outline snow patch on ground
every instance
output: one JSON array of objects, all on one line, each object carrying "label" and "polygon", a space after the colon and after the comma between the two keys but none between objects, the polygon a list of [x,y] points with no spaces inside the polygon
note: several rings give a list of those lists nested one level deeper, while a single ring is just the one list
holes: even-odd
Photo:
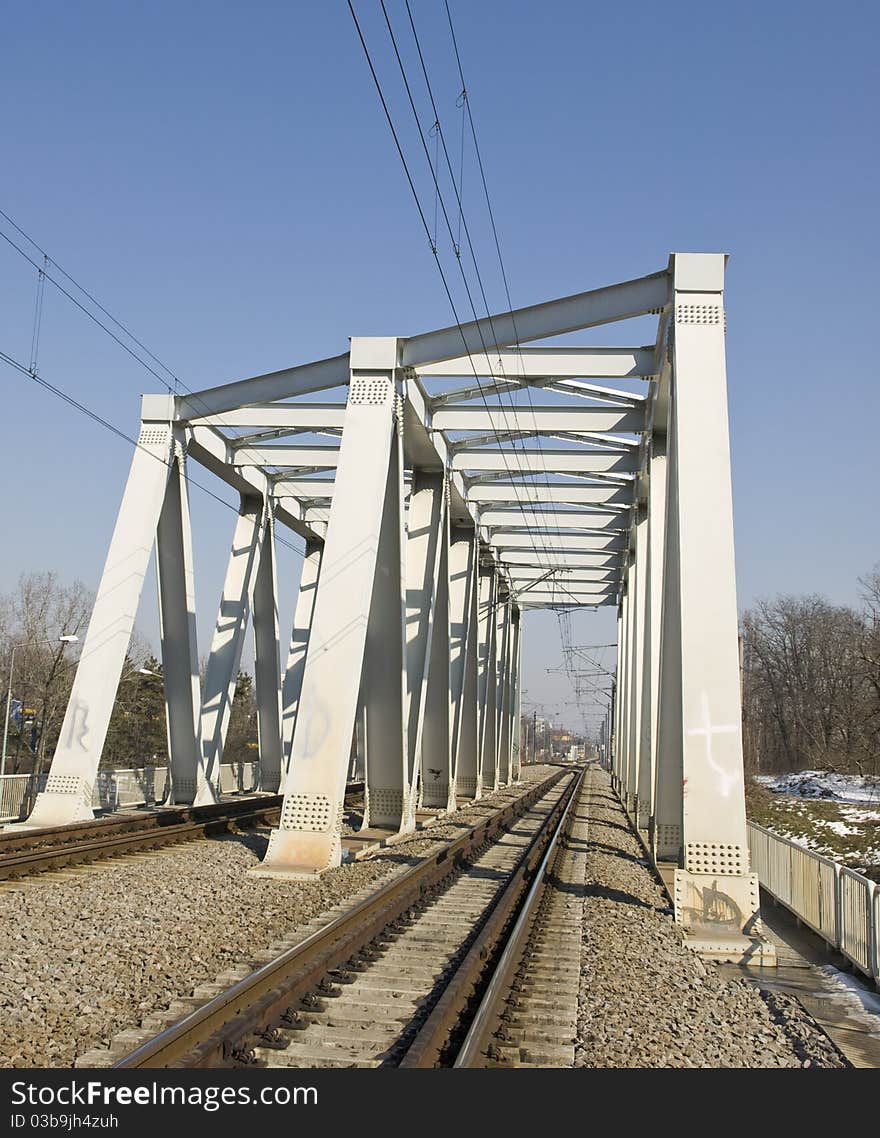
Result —
[{"label": "snow patch on ground", "polygon": [[855,827],[846,825],[846,823],[839,821],[817,820],[817,823],[841,836],[845,836],[856,835],[860,833],[859,829]]},{"label": "snow patch on ground", "polygon": [[867,989],[860,980],[830,965],[818,966],[819,971],[835,989],[839,991],[850,1015],[868,1029],[871,1034],[880,1037],[880,996]]},{"label": "snow patch on ground", "polygon": [[855,823],[876,822],[880,821],[880,811],[859,809],[843,805],[841,808],[841,814],[849,821]]},{"label": "snow patch on ground", "polygon": [[806,770],[778,775],[757,775],[754,780],[774,793],[780,793],[796,797],[831,800],[842,803],[880,806],[880,777],[833,773],[813,770]]}]

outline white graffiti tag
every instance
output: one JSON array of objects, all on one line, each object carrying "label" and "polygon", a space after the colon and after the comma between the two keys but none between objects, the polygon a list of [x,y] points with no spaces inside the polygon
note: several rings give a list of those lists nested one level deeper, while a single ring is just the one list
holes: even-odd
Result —
[{"label": "white graffiti tag", "polygon": [[712,726],[708,696],[704,690],[701,694],[702,720],[702,726],[687,730],[687,736],[705,736],[708,766],[719,776],[719,789],[722,797],[728,797],[739,781],[740,774],[737,770],[730,771],[726,770],[716,762],[712,752],[712,742],[713,736],[723,734],[737,734],[740,728],[735,725]]}]

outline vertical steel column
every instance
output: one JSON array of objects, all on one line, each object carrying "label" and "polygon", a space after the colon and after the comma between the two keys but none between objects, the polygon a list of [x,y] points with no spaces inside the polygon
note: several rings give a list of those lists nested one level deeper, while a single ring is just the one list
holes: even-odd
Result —
[{"label": "vertical steel column", "polygon": [[675,425],[673,419],[668,425],[667,446],[666,527],[664,546],[658,696],[657,753],[655,795],[654,860],[679,863],[682,851],[682,812],[684,788],[683,777],[681,684],[681,602],[679,560],[680,541],[678,519],[678,479],[675,450]]},{"label": "vertical steel column", "polygon": [[627,654],[627,696],[626,729],[627,736],[626,767],[624,772],[626,792],[625,801],[627,810],[631,811],[633,802],[635,769],[635,742],[636,738],[634,728],[636,716],[636,653],[638,618],[638,582],[639,568],[636,564],[634,549],[630,554],[630,561],[628,573],[628,588],[629,608]]},{"label": "vertical steel column", "polygon": [[613,709],[613,718],[611,738],[611,767],[613,788],[619,792],[620,788],[620,723],[622,711],[623,661],[625,637],[625,581],[622,586],[618,602],[617,625],[617,659],[612,693]]},{"label": "vertical steel column", "polygon": [[44,792],[38,795],[24,827],[62,825],[93,818],[92,797],[94,784],[152,550],[169,477],[172,449],[172,399],[145,395],[143,402],[144,416],[68,704]]},{"label": "vertical steel column", "polygon": [[631,569],[628,564],[624,572],[624,590],[622,602],[621,640],[619,644],[619,681],[618,692],[620,713],[617,731],[617,766],[618,792],[625,803],[628,799],[629,728],[631,657],[631,633],[633,598]]},{"label": "vertical steel column", "polygon": [[231,549],[205,676],[201,725],[203,760],[194,801],[199,806],[218,801],[220,794],[220,767],[236,689],[245,634],[253,605],[254,584],[259,565],[267,521],[266,509],[261,498],[242,496]]},{"label": "vertical steel column", "polygon": [[478,752],[479,730],[477,703],[478,631],[477,557],[478,551],[475,529],[456,527],[451,530],[449,558],[450,644],[450,715],[456,792],[460,798],[478,798],[480,793],[478,781]]},{"label": "vertical steel column", "polygon": [[168,484],[156,534],[156,563],[159,598],[160,631],[171,789],[169,801],[176,803],[191,803],[195,795],[201,756],[201,695],[197,643],[192,542],[184,454],[179,442]]},{"label": "vertical steel column", "polygon": [[364,705],[366,755],[365,826],[379,826],[407,832],[415,828],[417,782],[409,768],[408,756],[406,706],[406,607],[403,454],[402,424],[397,403],[396,429],[392,444],[376,560],[375,574],[367,627],[361,681],[361,697]]},{"label": "vertical steel column", "polygon": [[638,816],[638,793],[640,781],[641,737],[641,725],[643,698],[644,664],[645,655],[644,650],[647,573],[647,540],[648,518],[646,505],[639,503],[636,510],[636,544],[633,568],[635,575],[635,601],[632,643],[632,713],[630,723],[629,787],[631,806],[634,822]]},{"label": "vertical steel column", "polygon": [[512,606],[513,635],[511,661],[511,730],[512,734],[510,782],[517,785],[521,778],[521,749],[522,735],[521,712],[521,665],[522,643],[522,611],[516,606]]},{"label": "vertical steel column", "polygon": [[500,645],[497,663],[496,706],[497,786],[505,786],[510,780],[510,753],[511,741],[510,718],[511,694],[510,675],[511,653],[511,602],[509,598],[497,610],[496,636]]},{"label": "vertical steel column", "polygon": [[479,784],[483,790],[494,790],[496,774],[495,768],[496,754],[495,738],[496,714],[496,624],[494,608],[497,602],[498,584],[497,575],[493,567],[481,565],[479,571],[479,603],[478,616],[479,660],[478,702],[479,714]]},{"label": "vertical steel column", "polygon": [[683,777],[683,868],[675,871],[675,917],[691,932],[694,947],[737,958],[756,949],[749,936],[759,915],[758,878],[750,873],[745,814],[732,504],[726,386],[723,293],[723,255],[677,254],[673,259],[672,416],[677,522],[671,535],[677,544],[680,603],[680,641],[673,665],[680,675],[681,743]]},{"label": "vertical steel column", "polygon": [[255,647],[255,677],[260,767],[260,789],[276,794],[280,786],[282,767],[280,640],[279,636],[276,559],[274,533],[274,520],[271,510],[271,504],[267,504],[265,531],[254,581],[253,604],[253,624]]},{"label": "vertical steel column", "polygon": [[633,788],[632,784],[634,761],[633,747],[634,683],[635,674],[634,663],[635,630],[637,619],[638,599],[637,572],[634,550],[629,550],[627,557],[628,561],[627,574],[627,621],[626,634],[627,638],[626,659],[627,664],[625,694],[626,700],[622,728],[625,733],[625,759],[622,773],[624,789],[624,803],[628,812],[631,808]]},{"label": "vertical steel column", "polygon": [[420,785],[419,798],[422,806],[446,809],[452,787],[450,770],[449,693],[448,514],[445,473],[414,469],[411,484],[406,552],[407,656],[409,775],[411,785]]},{"label": "vertical steel column", "polygon": [[359,706],[365,705],[369,820],[407,827],[414,822],[404,811],[411,799],[407,768],[404,581],[402,561],[403,529],[402,422],[396,384],[397,340],[352,338],[351,381],[308,651],[308,664],[303,679],[280,826],[272,833],[264,863],[254,872],[280,877],[311,877],[340,862],[342,811],[353,733]]},{"label": "vertical steel column", "polygon": [[645,680],[646,684],[642,726],[642,750],[644,765],[640,767],[640,815],[645,807],[651,847],[655,847],[656,813],[656,786],[658,755],[658,713],[661,627],[662,618],[666,496],[666,435],[655,432],[650,440],[649,465],[648,530],[648,590],[646,608]]},{"label": "vertical steel column", "polygon": [[282,688],[282,732],[283,764],[280,791],[284,792],[289,766],[293,738],[307,655],[324,542],[317,539],[309,539],[306,545],[292,627],[290,645]]}]

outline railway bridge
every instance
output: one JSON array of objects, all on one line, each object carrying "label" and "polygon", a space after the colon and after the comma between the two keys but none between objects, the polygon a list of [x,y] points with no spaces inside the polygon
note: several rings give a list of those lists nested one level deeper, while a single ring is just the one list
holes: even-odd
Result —
[{"label": "railway bridge", "polygon": [[[298,878],[318,875],[342,860],[342,810],[353,737],[365,766],[365,827],[408,833],[420,808],[447,810],[519,779],[521,664],[525,612],[542,607],[617,606],[619,634],[616,690],[605,731],[614,782],[659,866],[670,869],[677,918],[697,949],[723,959],[770,953],[758,933],[758,887],[749,865],[746,831],[725,362],[724,254],[676,253],[665,268],[633,280],[415,336],[352,337],[348,353],[184,395],[144,395],[141,428],[51,771],[26,824],[51,827],[89,818],[102,749],[152,550],[156,551],[172,802],[214,803],[244,638],[253,626],[262,790],[283,793],[283,807],[258,874]],[[239,493],[240,501],[204,683],[199,677],[187,468],[197,463]],[[292,631],[279,629],[277,592],[295,585],[277,577],[274,536],[281,526],[306,540]],[[571,345],[568,334],[650,315],[657,323],[651,344],[625,347]]]}]

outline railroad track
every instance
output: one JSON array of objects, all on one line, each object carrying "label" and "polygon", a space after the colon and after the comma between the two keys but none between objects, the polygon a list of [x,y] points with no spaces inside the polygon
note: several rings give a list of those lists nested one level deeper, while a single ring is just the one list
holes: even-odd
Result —
[{"label": "railroad track", "polygon": [[[126,814],[58,827],[48,827],[30,831],[0,831],[0,881],[17,879],[39,873],[222,834],[240,827],[278,824],[283,795],[261,795],[226,801],[206,806],[166,807],[140,815]],[[346,802],[353,805],[363,793],[363,783],[351,782],[346,789]]]},{"label": "railroad track", "polygon": [[592,772],[588,769],[577,797],[571,804],[563,833],[547,853],[529,891],[468,1032],[456,1056],[454,1067],[573,1067],[581,975],[581,951],[588,828],[588,796],[592,788]]},{"label": "railroad track", "polygon": [[185,806],[165,809],[144,815],[102,819],[63,827],[0,834],[0,880],[15,879],[47,871],[156,848],[227,832],[239,826],[268,825],[278,821],[283,796],[267,795],[201,807]]},{"label": "railroad track", "polygon": [[[577,1002],[576,972],[580,971],[569,944],[580,945],[579,896],[563,889],[568,905],[548,907],[550,890],[542,885],[550,868],[564,875],[571,858],[583,857],[580,850],[564,843],[580,796],[583,773],[560,769],[505,807],[299,942],[207,1000],[190,1000],[191,1010],[158,1034],[140,1039],[135,1031],[118,1037],[130,1045],[108,1053],[107,1062],[118,1068],[259,1066],[282,1067],[430,1067],[460,1065],[493,1066],[506,1060],[533,1065],[564,1065],[562,1055],[524,1051],[499,1051],[497,1034],[510,1010],[508,978],[515,986],[527,953],[552,965],[553,947],[533,930],[539,926],[566,941],[566,953],[539,983],[533,966],[533,995],[551,1005],[562,978]],[[468,1049],[467,1062],[456,1062],[463,1046]],[[95,1052],[81,1061],[97,1065]],[[479,1037],[467,1029],[481,1024]]]}]

